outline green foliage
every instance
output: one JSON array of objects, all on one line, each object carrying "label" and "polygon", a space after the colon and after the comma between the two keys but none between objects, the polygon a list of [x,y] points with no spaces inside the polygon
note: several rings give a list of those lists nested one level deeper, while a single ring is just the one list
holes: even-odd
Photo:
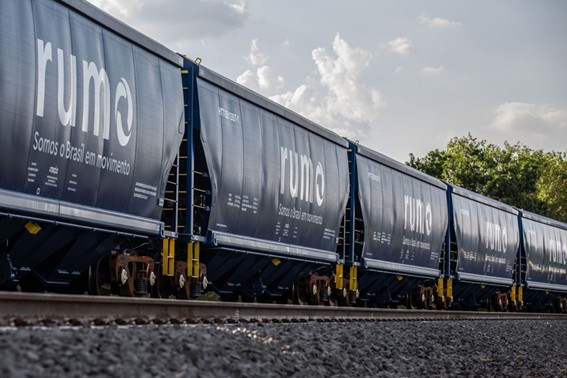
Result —
[{"label": "green foliage", "polygon": [[208,301],[216,301],[214,302],[220,301],[220,297],[216,292],[212,291],[208,291],[204,293],[204,294],[197,298],[197,300]]},{"label": "green foliage", "polygon": [[552,152],[546,154],[546,162],[541,175],[537,183],[537,195],[538,199],[547,204],[547,215],[552,218],[567,222],[567,153]]},{"label": "green foliage", "polygon": [[549,152],[545,153],[541,150],[533,150],[524,145],[506,143],[501,147],[476,138],[470,134],[465,137],[451,139],[446,149],[441,151],[437,149],[428,153],[422,159],[410,154],[408,165],[430,175],[516,207],[567,222],[567,153]]}]

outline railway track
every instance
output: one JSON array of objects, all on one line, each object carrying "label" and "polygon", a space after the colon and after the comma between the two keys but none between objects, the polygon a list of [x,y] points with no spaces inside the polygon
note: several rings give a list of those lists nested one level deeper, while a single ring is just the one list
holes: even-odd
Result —
[{"label": "railway track", "polygon": [[97,325],[116,324],[138,324],[193,323],[280,322],[335,321],[397,321],[420,320],[462,320],[485,319],[489,320],[518,319],[550,319],[567,320],[567,314],[492,312],[439,311],[429,310],[381,309],[371,308],[310,306],[192,301],[191,302],[169,299],[134,298],[114,297],[93,297],[89,296],[1,292],[0,297],[0,326],[53,325],[74,325],[93,324]]}]

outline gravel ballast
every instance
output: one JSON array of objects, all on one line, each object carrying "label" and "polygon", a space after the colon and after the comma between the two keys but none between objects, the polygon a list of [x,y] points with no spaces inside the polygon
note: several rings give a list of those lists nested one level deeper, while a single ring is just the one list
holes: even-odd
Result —
[{"label": "gravel ballast", "polygon": [[559,320],[500,320],[496,321],[441,321],[326,323],[313,322],[286,324],[199,324],[195,325],[76,327],[46,327],[0,328],[0,377],[82,377],[86,376],[117,377],[273,377],[281,376],[320,377],[368,377],[479,376],[540,377],[567,376],[567,321]]}]

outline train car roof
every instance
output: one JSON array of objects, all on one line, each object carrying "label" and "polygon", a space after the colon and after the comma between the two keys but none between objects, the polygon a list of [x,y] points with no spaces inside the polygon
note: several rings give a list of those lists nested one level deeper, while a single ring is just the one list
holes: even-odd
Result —
[{"label": "train car roof", "polygon": [[551,226],[567,230],[567,223],[564,223],[554,219],[546,217],[545,216],[534,213],[528,211],[520,210],[520,212],[523,218],[531,220]]},{"label": "train car roof", "polygon": [[54,0],[60,3],[99,24],[103,27],[116,33],[122,37],[171,63],[181,67],[182,65],[182,60],[177,54],[161,44],[110,15],[97,7],[86,1],[82,0]]},{"label": "train car roof", "polygon": [[355,142],[351,141],[349,142],[356,147],[357,153],[369,159],[389,167],[409,176],[445,190],[447,189],[447,185],[442,181],[426,174],[420,171],[398,161]]},{"label": "train car roof", "polygon": [[[262,95],[239,84],[203,66],[199,66],[198,73],[199,77],[235,95],[290,121],[309,131],[346,148],[348,147],[348,142],[342,137],[330,130],[294,112]],[[189,60],[193,65],[195,63]]]},{"label": "train car roof", "polygon": [[516,215],[520,212],[514,207],[493,199],[485,196],[463,188],[450,184],[446,184],[451,188],[451,192],[458,195],[494,208]]}]

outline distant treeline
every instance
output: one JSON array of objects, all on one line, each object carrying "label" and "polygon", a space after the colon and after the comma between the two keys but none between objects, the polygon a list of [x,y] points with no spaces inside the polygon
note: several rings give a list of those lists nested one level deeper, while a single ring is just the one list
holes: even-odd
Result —
[{"label": "distant treeline", "polygon": [[452,138],[444,150],[436,149],[419,158],[410,153],[410,159],[406,164],[434,177],[519,208],[550,217],[567,223],[567,152],[544,152],[540,150],[534,150],[518,143],[513,145],[505,142],[503,148],[489,143],[485,140],[479,140],[468,133],[468,136]]}]

